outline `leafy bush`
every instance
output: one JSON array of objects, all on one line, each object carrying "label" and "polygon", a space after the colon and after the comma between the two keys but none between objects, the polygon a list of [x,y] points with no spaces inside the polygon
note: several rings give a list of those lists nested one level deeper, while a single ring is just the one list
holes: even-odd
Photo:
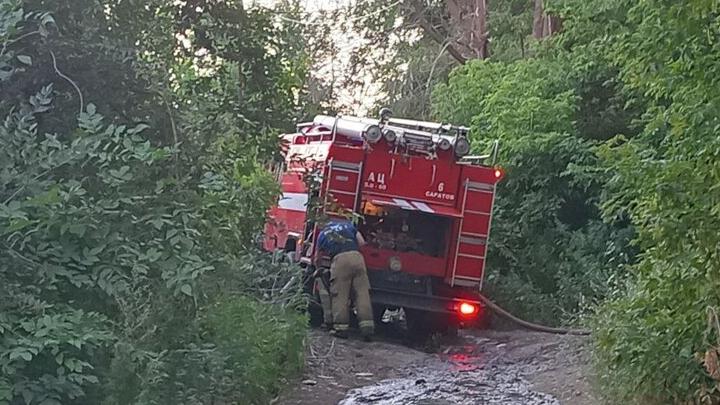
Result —
[{"label": "leafy bush", "polygon": [[279,380],[289,376],[301,369],[304,363],[303,352],[305,332],[307,320],[290,311],[278,320],[274,308],[241,297],[221,300],[207,311],[207,332],[225,353],[229,354],[239,385],[233,384],[227,387],[237,400],[243,400],[253,403],[261,403],[272,395],[277,393]]},{"label": "leafy bush", "polygon": [[582,97],[578,96],[581,83],[568,73],[573,68],[564,58],[548,58],[505,63],[473,61],[453,72],[447,85],[439,85],[433,94],[437,114],[444,120],[471,122],[476,151],[486,147],[497,138],[501,143],[500,164],[505,168],[507,176],[498,187],[488,263],[487,291],[500,304],[529,319],[551,324],[573,320],[603,300],[610,291],[607,278],[622,277],[623,265],[632,259],[626,247],[629,241],[627,224],[606,225],[601,221],[598,207],[604,178],[594,151],[597,142],[585,138],[574,123],[581,112]]},{"label": "leafy bush", "polygon": [[[260,163],[274,137],[272,127],[245,119],[243,126],[228,118],[238,106],[206,103],[209,93],[231,100],[232,67],[219,70],[208,91],[206,81],[191,77],[173,84],[180,95],[197,94],[195,108],[216,118],[212,132],[200,136],[193,124],[197,109],[175,111],[168,101],[154,106],[147,98],[139,98],[148,110],[171,114],[174,134],[185,140],[163,144],[162,132],[145,124],[119,125],[108,121],[69,75],[51,67],[71,90],[69,97],[47,78],[35,53],[54,41],[54,19],[44,12],[25,12],[16,1],[0,0],[0,91],[10,88],[14,97],[0,100],[0,287],[0,404],[56,404],[63,403],[148,404],[237,402],[266,403],[277,390],[280,379],[299,369],[306,320],[298,310],[301,300],[296,268],[276,265],[249,245],[278,189]],[[87,31],[80,19],[62,44],[66,45]],[[237,141],[245,126],[263,127],[256,135]],[[88,47],[103,55],[109,42]],[[80,14],[90,15],[103,5],[98,3]],[[124,115],[109,104],[102,104],[114,114]],[[73,4],[58,5],[71,15]],[[73,97],[82,100],[79,115]]]},{"label": "leafy bush", "polygon": [[608,217],[624,212],[629,214],[637,228],[637,242],[643,253],[635,271],[635,280],[626,296],[608,303],[599,313],[597,332],[598,360],[607,386],[619,387],[616,393],[622,401],[667,403],[671,402],[716,403],[720,400],[719,381],[709,377],[712,364],[706,370],[700,361],[716,342],[716,332],[707,326],[707,309],[720,306],[718,254],[718,201],[717,185],[720,181],[718,129],[720,97],[713,89],[718,85],[718,50],[716,38],[719,26],[718,5],[714,2],[694,2],[688,5],[657,1],[643,3],[621,2],[611,4],[629,10],[626,23],[614,38],[615,46],[610,54],[629,87],[647,100],[644,128],[640,135],[630,140],[619,138],[602,149],[602,155],[614,175],[609,184],[610,196],[605,206]]}]

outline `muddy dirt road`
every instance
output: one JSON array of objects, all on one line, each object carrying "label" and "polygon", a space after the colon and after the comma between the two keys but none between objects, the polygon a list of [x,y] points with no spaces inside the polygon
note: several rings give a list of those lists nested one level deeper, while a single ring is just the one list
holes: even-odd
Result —
[{"label": "muddy dirt road", "polygon": [[503,331],[464,331],[456,338],[432,342],[431,347],[411,347],[387,337],[371,343],[365,343],[357,339],[343,340],[335,339],[320,331],[311,332],[305,373],[302,379],[292,384],[274,403],[293,405],[349,405],[372,404],[400,405],[501,404],[533,405],[550,404],[594,405],[601,404],[593,395],[589,380],[589,362],[586,348],[587,338],[536,333],[521,330]]}]

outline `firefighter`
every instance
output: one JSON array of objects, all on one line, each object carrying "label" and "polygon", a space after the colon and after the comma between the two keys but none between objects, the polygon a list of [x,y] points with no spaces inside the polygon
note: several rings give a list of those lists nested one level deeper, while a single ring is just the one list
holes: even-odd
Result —
[{"label": "firefighter", "polygon": [[366,340],[370,340],[374,330],[373,312],[369,292],[370,287],[364,260],[358,248],[366,243],[351,221],[332,222],[325,227],[318,238],[318,248],[331,257],[330,276],[330,286],[332,306],[333,330],[334,335],[341,338],[347,338],[349,326],[351,292],[354,293],[356,309],[361,333]]}]

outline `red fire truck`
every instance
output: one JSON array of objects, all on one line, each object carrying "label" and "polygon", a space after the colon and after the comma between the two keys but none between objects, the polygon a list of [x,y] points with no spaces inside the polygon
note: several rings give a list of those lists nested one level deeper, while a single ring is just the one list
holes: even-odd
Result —
[{"label": "red fire truck", "polygon": [[358,220],[358,228],[368,243],[361,250],[366,262],[371,283],[371,298],[378,315],[386,309],[404,308],[405,313],[422,323],[458,326],[471,324],[483,317],[484,309],[478,298],[482,286],[496,185],[504,176],[502,169],[493,166],[497,152],[497,142],[489,156],[470,156],[469,128],[445,124],[393,118],[388,110],[383,109],[380,119],[318,116],[311,122],[298,124],[297,133],[283,135],[285,162],[275,170],[284,192],[278,203],[269,213],[264,242],[266,250],[283,250],[314,272],[313,265],[328,266],[327,258],[320,258],[312,242],[322,227],[318,218],[331,218],[351,212]]}]

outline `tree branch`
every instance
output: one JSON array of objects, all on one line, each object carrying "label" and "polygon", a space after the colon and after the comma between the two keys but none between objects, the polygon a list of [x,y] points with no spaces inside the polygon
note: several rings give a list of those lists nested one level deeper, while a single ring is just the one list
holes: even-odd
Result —
[{"label": "tree branch", "polygon": [[440,51],[434,60],[434,61],[431,67],[425,86],[425,92],[426,96],[428,96],[430,92],[430,87],[434,72],[435,69],[437,64],[441,57],[450,45],[450,44],[449,40],[441,49]]},{"label": "tree branch", "polygon": [[[160,90],[156,93],[160,96],[164,103],[171,125],[174,143],[173,147],[176,148],[179,143],[179,138],[176,124],[174,118],[172,110],[169,102],[165,96]],[[174,163],[175,175],[176,179],[179,179],[178,164],[178,156],[176,152],[174,155]]]},{"label": "tree branch", "polygon": [[50,54],[52,58],[54,70],[59,76],[67,81],[74,87],[77,92],[79,97],[80,108],[79,115],[84,111],[84,101],[82,93],[78,86],[71,78],[64,74],[58,69],[57,62],[54,52],[51,49]]},{"label": "tree branch", "polygon": [[414,13],[416,16],[418,26],[434,41],[441,45],[447,45],[446,51],[460,64],[464,64],[467,62],[467,58],[462,55],[456,48],[451,45],[449,39],[444,37],[430,22],[425,16],[421,5],[417,0],[413,0],[412,3]]},{"label": "tree branch", "polygon": [[4,42],[2,49],[0,52],[0,56],[4,55],[8,47],[9,46],[24,39],[33,35],[39,34],[42,33],[38,30],[30,32],[29,32],[18,37],[14,39]]}]

